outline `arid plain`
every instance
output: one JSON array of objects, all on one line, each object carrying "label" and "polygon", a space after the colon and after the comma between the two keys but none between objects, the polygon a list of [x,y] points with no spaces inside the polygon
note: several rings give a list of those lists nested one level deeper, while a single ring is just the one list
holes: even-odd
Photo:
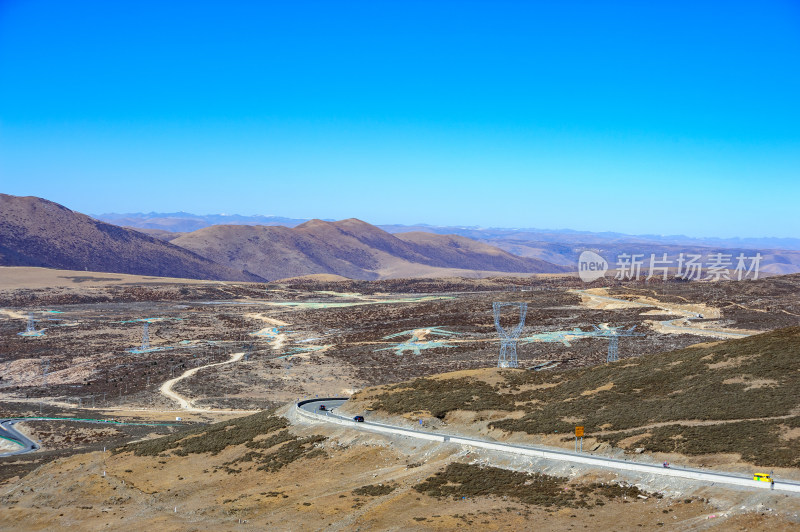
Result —
[{"label": "arid plain", "polygon": [[[568,275],[471,279],[351,281],[332,276],[312,276],[269,283],[214,282],[28,268],[7,268],[0,294],[0,351],[3,355],[2,406],[4,417],[51,416],[136,422],[143,425],[109,425],[56,421],[27,421],[18,426],[41,442],[42,451],[3,459],[4,514],[44,527],[81,520],[100,527],[112,518],[141,526],[158,523],[175,529],[207,521],[239,525],[241,521],[291,529],[386,527],[394,515],[403,528],[444,529],[486,521],[498,529],[541,514],[553,530],[578,524],[586,518],[612,523],[619,505],[634,503],[623,529],[669,521],[682,526],[791,526],[792,500],[682,483],[672,484],[596,470],[577,470],[540,463],[542,491],[528,492],[530,466],[511,458],[448,446],[417,444],[297,422],[286,406],[300,398],[355,395],[346,409],[375,418],[506,441],[571,448],[570,425],[587,424],[587,449],[610,456],[630,456],[745,472],[762,467],[777,468],[785,478],[799,478],[796,464],[774,458],[800,443],[794,421],[799,405],[778,404],[775,417],[747,411],[740,420],[766,424],[765,417],[781,418],[760,430],[762,438],[779,440],[736,454],[713,444],[686,446],[666,446],[656,426],[726,426],[730,419],[687,420],[655,414],[607,425],[600,418],[565,406],[574,401],[601,398],[602,408],[636,409],[621,390],[632,361],[684,356],[685,349],[753,350],[766,353],[779,340],[761,333],[792,335],[800,323],[797,275],[736,283],[596,283],[588,286]],[[520,370],[495,370],[500,346],[492,315],[493,301],[526,302],[528,311],[518,348]],[[736,394],[792,387],[748,368],[720,380]],[[634,325],[644,336],[619,339],[619,363],[605,364],[609,339],[580,332]],[[181,489],[158,485],[167,470],[193,488]],[[230,435],[207,448],[186,446],[200,433],[210,443],[220,431]],[[63,478],[76,484],[67,498],[44,478]],[[586,383],[570,397],[557,390],[564,379]],[[471,468],[481,468],[488,485],[473,486]],[[727,364],[719,362],[679,377],[690,379]],[[215,510],[204,509],[200,501],[211,496],[219,499]],[[530,393],[550,389],[556,405]],[[508,312],[501,323],[509,327],[520,318]],[[36,335],[23,336],[31,316]],[[711,401],[699,390],[695,402]],[[146,326],[150,345],[141,345]]]}]

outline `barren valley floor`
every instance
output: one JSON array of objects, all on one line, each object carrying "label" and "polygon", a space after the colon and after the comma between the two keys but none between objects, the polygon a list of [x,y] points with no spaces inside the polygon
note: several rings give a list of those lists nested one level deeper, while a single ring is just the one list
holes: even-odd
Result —
[{"label": "barren valley floor", "polygon": [[[555,528],[611,518],[617,505],[635,503],[626,528],[663,522],[657,512],[686,528],[725,526],[791,526],[792,504],[706,488],[649,486],[666,498],[618,497],[593,484],[619,482],[606,474],[542,468],[543,482],[585,494],[574,498],[527,499],[518,491],[476,490],[465,485],[463,501],[428,478],[470,477],[470,467],[497,467],[526,471],[525,466],[497,463],[498,457],[466,458],[461,450],[424,448],[427,462],[415,460],[416,450],[398,447],[398,442],[336,430],[288,425],[275,435],[250,433],[215,450],[184,453],[170,443],[152,464],[134,450],[102,455],[102,448],[112,449],[134,440],[180,439],[183,430],[209,430],[207,423],[231,423],[248,412],[269,411],[303,397],[357,395],[351,408],[412,419],[497,439],[571,446],[561,434],[578,422],[601,425],[601,418],[582,420],[547,401],[603,400],[585,407],[601,411],[625,396],[607,391],[621,386],[625,366],[699,344],[679,357],[719,356],[721,342],[756,342],[753,353],[762,353],[759,333],[800,326],[799,275],[739,283],[637,283],[584,286],[569,276],[472,280],[464,279],[365,281],[302,279],[267,284],[135,279],[109,274],[64,275],[29,286],[0,286],[0,407],[5,418],[43,416],[171,422],[158,427],[99,426],[68,422],[29,421],[20,426],[43,445],[39,452],[2,459],[4,499],[0,502],[18,517],[46,528],[62,519],[89,519],[99,527],[113,515],[142,525],[161,523],[179,529],[210,513],[196,508],[179,515],[141,514],[137,508],[156,492],[163,508],[191,507],[198,493],[241,482],[236,497],[219,495],[213,519],[229,524],[233,518],[274,525],[293,515],[303,529],[396,526],[380,516],[398,512],[402,528],[443,529],[489,523],[498,529],[541,514]],[[673,425],[704,426],[696,415],[625,421],[595,429],[591,443],[613,454],[640,452],[710,467],[773,467],[793,479],[797,464],[770,462],[768,453],[795,444],[794,409],[779,414],[747,413],[744,419],[717,420],[756,423],[773,416],[780,444],[775,449],[750,445],[739,454],[710,446],[667,448],[662,438],[676,437]],[[500,345],[491,308],[494,301],[525,302],[529,311],[517,350],[522,377],[494,375]],[[79,511],[60,497],[64,490],[37,484],[36,477],[61,474],[74,477],[92,510]],[[197,489],[143,488],[149,469],[179,468]],[[794,385],[749,370],[724,376],[738,392]],[[587,332],[634,327],[645,336],[619,339],[620,363],[605,365],[609,338]],[[321,459],[336,480],[322,490],[311,472]],[[260,497],[245,487],[258,470],[267,476],[269,487]],[[384,456],[388,463],[404,464],[405,475],[372,463],[370,456]],[[748,511],[728,512],[722,521],[705,517],[735,503]],[[524,393],[512,401],[530,404],[514,412],[504,387]],[[405,394],[402,411],[390,406],[393,388]],[[96,478],[95,466],[101,457],[113,476]],[[424,393],[440,406],[460,401],[461,407],[435,412]],[[217,473],[194,462],[198,453],[209,457]],[[519,316],[504,313],[501,323],[510,329]],[[126,492],[121,503],[103,490]],[[270,458],[280,448],[294,458]],[[631,390],[655,384],[629,382]],[[34,333],[23,336],[31,317]],[[727,369],[724,357],[710,362]],[[560,379],[576,383],[570,392]],[[141,345],[146,327],[150,345]],[[767,504],[778,511],[759,513]],[[676,380],[675,393],[687,387]],[[304,479],[291,487],[287,478]]]}]

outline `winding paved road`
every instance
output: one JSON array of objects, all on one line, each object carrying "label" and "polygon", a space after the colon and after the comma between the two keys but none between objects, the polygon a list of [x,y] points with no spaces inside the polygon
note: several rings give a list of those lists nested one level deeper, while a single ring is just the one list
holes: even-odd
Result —
[{"label": "winding paved road", "polygon": [[0,457],[10,456],[32,452],[40,448],[38,444],[28,438],[23,434],[16,430],[13,425],[26,419],[4,419],[0,421],[0,438],[11,442],[18,445],[20,448],[16,450],[0,454]]},{"label": "winding paved road", "polygon": [[[699,470],[673,466],[666,468],[659,465],[609,458],[587,453],[577,453],[549,448],[512,444],[418,430],[369,421],[357,422],[350,418],[338,415],[334,412],[347,401],[342,398],[325,398],[302,401],[294,406],[301,417],[313,422],[328,422],[356,429],[417,438],[432,441],[453,443],[521,455],[582,464],[611,469],[633,471],[662,476],[668,476],[700,481],[706,484],[734,485],[751,489],[767,489],[800,495],[800,482],[777,480],[772,487],[769,483],[755,481],[748,477],[726,472],[707,470]],[[318,411],[321,404],[334,411]]]},{"label": "winding paved road", "polygon": [[3,453],[0,453],[0,457],[4,457],[28,453],[38,450],[41,447],[35,442],[12,426],[18,423],[25,421],[67,421],[107,425],[146,426],[170,426],[181,425],[176,423],[154,423],[132,422],[122,422],[98,419],[70,418],[36,417],[29,417],[25,418],[12,418],[0,419],[0,438],[14,443],[20,446],[20,449]]}]

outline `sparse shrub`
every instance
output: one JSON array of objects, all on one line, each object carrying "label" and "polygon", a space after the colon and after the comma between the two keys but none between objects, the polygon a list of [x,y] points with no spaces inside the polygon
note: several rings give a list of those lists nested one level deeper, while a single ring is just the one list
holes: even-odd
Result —
[{"label": "sparse shrub", "polygon": [[414,487],[416,491],[436,498],[449,497],[453,498],[487,496],[509,497],[523,503],[547,508],[552,507],[588,508],[597,505],[606,504],[599,497],[610,499],[626,496],[632,498],[644,493],[634,486],[599,483],[571,486],[566,478],[537,473],[527,473],[460,463],[451,463],[445,469]]},{"label": "sparse shrub", "polygon": [[[756,419],[790,415],[800,407],[800,349],[800,327],[791,327],[704,347],[693,347],[606,365],[555,373],[501,370],[502,381],[493,387],[481,381],[466,379],[418,379],[392,386],[374,398],[371,407],[392,414],[426,411],[439,418],[454,410],[524,411],[522,418],[495,420],[488,427],[506,431],[534,434],[571,433],[576,423],[585,426],[587,435],[616,445],[622,439],[645,432],[640,427],[656,423],[689,420],[724,421]],[[800,440],[783,440],[778,436],[781,424],[791,428],[800,426],[800,417],[795,416],[781,420],[727,423],[691,428],[677,424],[656,429],[652,436],[636,444],[649,450],[700,454],[726,452],[741,453],[744,459],[761,465],[796,466],[800,463]],[[604,435],[600,426],[623,432]],[[752,386],[750,382],[758,380],[766,387]],[[556,384],[545,388],[532,388],[544,384]],[[672,438],[682,434],[680,441]]]},{"label": "sparse shrub", "polygon": [[380,496],[387,495],[395,490],[397,486],[386,484],[379,484],[377,485],[366,485],[355,489],[351,492],[355,495],[364,496]]},{"label": "sparse shrub", "polygon": [[489,409],[510,411],[515,409],[513,397],[505,395],[498,394],[492,386],[482,382],[464,378],[446,380],[421,378],[410,382],[391,387],[389,392],[378,395],[372,407],[391,413],[403,413],[409,411],[429,411],[432,416],[442,419],[448,412],[456,410],[480,410]]},{"label": "sparse shrub", "polygon": [[288,421],[284,418],[274,415],[274,411],[267,411],[227,421],[199,427],[151,440],[125,445],[114,449],[114,453],[131,452],[138,456],[155,456],[170,450],[180,456],[197,453],[207,453],[216,454],[228,447],[254,441],[257,436],[270,433],[288,426]]}]

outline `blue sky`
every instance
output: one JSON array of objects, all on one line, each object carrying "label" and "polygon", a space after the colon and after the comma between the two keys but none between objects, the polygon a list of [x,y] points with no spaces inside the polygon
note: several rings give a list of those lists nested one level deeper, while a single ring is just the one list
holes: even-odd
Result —
[{"label": "blue sky", "polygon": [[737,2],[466,2],[165,2],[0,0],[0,192],[41,196],[86,213],[146,211],[258,214],[328,218],[358,217],[370,222],[556,228],[701,236],[800,237],[800,67],[800,3],[793,1]]}]

